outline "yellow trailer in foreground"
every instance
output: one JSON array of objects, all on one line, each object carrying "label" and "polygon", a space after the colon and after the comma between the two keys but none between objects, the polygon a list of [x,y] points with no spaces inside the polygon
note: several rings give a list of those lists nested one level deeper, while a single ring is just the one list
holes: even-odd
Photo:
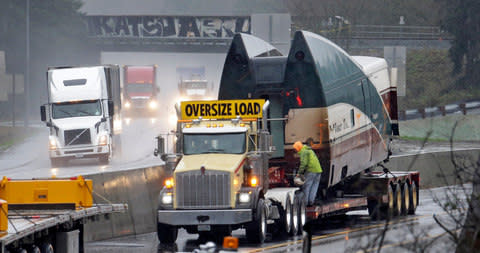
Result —
[{"label": "yellow trailer in foreground", "polygon": [[43,253],[60,252],[83,252],[83,226],[85,219],[117,212],[125,212],[128,207],[124,204],[93,204],[92,181],[79,176],[68,179],[48,179],[12,180],[5,177],[0,181],[0,253],[9,252],[39,252]]}]

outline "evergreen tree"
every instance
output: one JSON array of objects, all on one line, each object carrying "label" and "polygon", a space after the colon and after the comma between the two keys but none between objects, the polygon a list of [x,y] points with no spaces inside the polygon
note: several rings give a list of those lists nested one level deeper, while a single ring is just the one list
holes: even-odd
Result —
[{"label": "evergreen tree", "polygon": [[455,37],[449,52],[450,57],[454,63],[453,74],[460,74],[459,85],[465,88],[469,88],[480,87],[480,5],[480,1],[476,0],[439,0],[443,5],[444,17],[441,22],[444,29]]}]

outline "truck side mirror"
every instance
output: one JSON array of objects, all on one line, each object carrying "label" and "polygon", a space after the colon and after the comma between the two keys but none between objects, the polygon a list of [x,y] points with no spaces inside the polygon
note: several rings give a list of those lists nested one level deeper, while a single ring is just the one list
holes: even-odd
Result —
[{"label": "truck side mirror", "polygon": [[108,112],[109,114],[107,115],[112,116],[114,115],[114,105],[113,101],[108,101]]},{"label": "truck side mirror", "polygon": [[46,109],[45,105],[43,105],[41,106],[40,107],[41,121],[44,122],[46,121]]},{"label": "truck side mirror", "polygon": [[160,158],[164,161],[166,161],[165,150],[165,139],[163,137],[159,136],[156,137],[157,141],[157,146],[154,151],[154,156],[156,156],[160,155]]}]

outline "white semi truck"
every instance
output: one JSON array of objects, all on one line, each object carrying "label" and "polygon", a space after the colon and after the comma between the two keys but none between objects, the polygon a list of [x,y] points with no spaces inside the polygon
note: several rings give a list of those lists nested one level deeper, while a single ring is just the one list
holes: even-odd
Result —
[{"label": "white semi truck", "polygon": [[101,163],[108,164],[115,149],[120,149],[120,139],[121,123],[120,110],[121,106],[120,95],[120,78],[119,65],[104,65],[102,66],[76,67],[59,67],[49,68],[47,74],[48,103],[41,106],[41,119],[50,128],[49,143],[49,153],[51,161],[53,167],[61,166],[70,159],[77,158],[98,158]]}]

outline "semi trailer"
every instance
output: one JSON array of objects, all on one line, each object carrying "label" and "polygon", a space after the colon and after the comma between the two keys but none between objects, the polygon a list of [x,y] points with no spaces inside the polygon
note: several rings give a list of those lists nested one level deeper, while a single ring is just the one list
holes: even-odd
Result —
[{"label": "semi trailer", "polygon": [[[176,154],[163,154],[163,137],[158,137],[158,147],[154,154],[159,154],[173,170],[160,194],[157,214],[158,236],[161,242],[174,242],[179,228],[185,228],[187,232],[209,235],[229,234],[233,229],[245,228],[248,241],[260,243],[264,241],[268,233],[299,234],[307,219],[314,219],[366,208],[372,217],[391,217],[397,215],[414,214],[419,200],[420,176],[418,172],[393,172],[388,170],[391,137],[398,134],[395,85],[390,83],[386,63],[383,59],[370,57],[353,57],[325,38],[309,32],[300,31],[295,34],[288,57],[282,55],[278,50],[262,40],[247,34],[235,34],[226,58],[217,101],[184,101],[178,109],[177,150]],[[294,182],[299,162],[298,154],[293,148],[293,142],[300,141],[306,143],[307,139],[320,160],[323,170],[315,204],[307,208],[304,194]]]},{"label": "semi trailer", "polygon": [[157,96],[159,91],[156,80],[156,73],[157,65],[138,66],[128,65],[123,67],[123,95],[125,116],[130,116],[134,117],[141,116],[157,116],[158,100]]},{"label": "semi trailer", "polygon": [[120,135],[122,127],[121,114],[120,81],[120,74],[118,65],[104,65],[102,66],[74,67],[50,67],[47,72],[48,103],[40,107],[41,119],[49,128],[49,156],[53,167],[64,165],[69,159],[82,158],[98,158],[101,163],[108,164],[113,154],[121,151],[121,142]]}]

